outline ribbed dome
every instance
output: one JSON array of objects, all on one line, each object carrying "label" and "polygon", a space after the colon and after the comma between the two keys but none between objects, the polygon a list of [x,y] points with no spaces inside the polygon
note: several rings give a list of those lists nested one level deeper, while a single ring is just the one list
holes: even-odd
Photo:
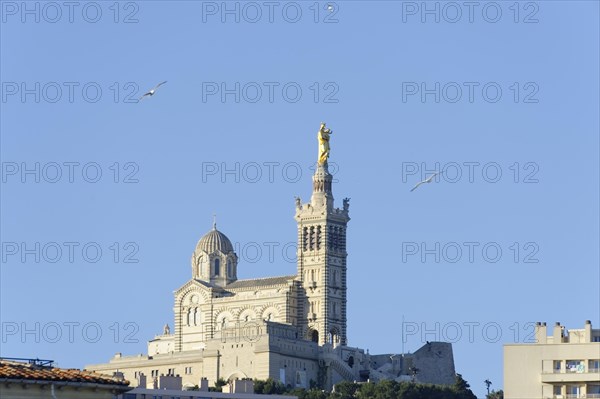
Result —
[{"label": "ribbed dome", "polygon": [[196,252],[204,251],[210,254],[218,250],[226,254],[233,251],[233,246],[230,240],[222,233],[216,229],[216,225],[214,225],[212,230],[202,237],[199,241],[196,247]]}]

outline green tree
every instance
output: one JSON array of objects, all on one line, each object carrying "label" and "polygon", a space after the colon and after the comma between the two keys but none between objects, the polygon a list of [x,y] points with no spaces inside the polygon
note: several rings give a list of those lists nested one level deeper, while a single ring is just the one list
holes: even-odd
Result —
[{"label": "green tree", "polygon": [[463,379],[462,374],[456,373],[454,385],[452,387],[454,391],[458,394],[457,398],[464,399],[477,399],[477,398],[470,389],[470,385]]},{"label": "green tree", "polygon": [[504,397],[503,390],[497,390],[499,391],[492,390],[492,392],[487,395],[486,398],[487,399],[504,399]]},{"label": "green tree", "polygon": [[312,388],[305,392],[304,396],[299,396],[299,399],[328,399],[329,395],[328,393],[327,393],[323,390],[315,388]]},{"label": "green tree", "polygon": [[214,387],[209,387],[209,391],[214,392],[222,392],[222,387],[227,384],[227,381],[225,379],[221,378],[220,378],[215,382],[214,386],[215,385]]},{"label": "green tree", "polygon": [[[392,380],[384,380],[377,382],[358,383],[346,381],[336,384],[334,392],[327,392],[314,386],[315,382],[311,380],[311,388],[307,390],[300,388],[292,388],[270,378],[266,380],[254,380],[254,389],[257,394],[284,394],[296,396],[300,399],[477,399],[470,389],[470,385],[464,380],[460,374],[456,374],[455,384],[449,386],[445,385],[423,384],[410,381],[399,382]],[[502,391],[491,393],[489,399],[503,399]]]},{"label": "green tree", "polygon": [[265,381],[263,380],[254,379],[253,381],[254,385],[254,393],[258,394],[262,393],[264,389]]},{"label": "green tree", "polygon": [[398,395],[399,383],[393,380],[382,380],[377,384],[376,389],[376,398],[381,399],[396,399],[397,395]]},{"label": "green tree", "polygon": [[357,392],[360,388],[360,384],[353,382],[348,381],[344,381],[335,385],[334,392],[330,396],[331,399],[355,399]]},{"label": "green tree", "polygon": [[288,392],[284,384],[271,378],[266,379],[268,380],[260,380],[254,379],[254,393],[261,394],[282,394]]},{"label": "green tree", "polygon": [[357,398],[362,399],[370,399],[374,397],[375,397],[376,383],[372,382],[369,382],[361,384],[360,388],[357,393]]}]

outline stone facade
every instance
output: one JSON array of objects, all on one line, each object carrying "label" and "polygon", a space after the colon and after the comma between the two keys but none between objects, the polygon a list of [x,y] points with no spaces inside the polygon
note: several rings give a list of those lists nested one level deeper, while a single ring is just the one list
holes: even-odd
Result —
[{"label": "stone facade", "polygon": [[[349,199],[344,199],[342,208],[335,208],[332,190],[332,178],[326,162],[318,165],[313,178],[313,190],[310,202],[304,203],[297,197],[295,217],[298,224],[297,275],[245,280],[237,280],[238,259],[230,240],[215,227],[199,240],[191,259],[192,279],[175,291],[175,320],[173,334],[167,329],[148,343],[148,355],[126,356],[117,355],[106,364],[88,366],[87,368],[104,372],[119,371],[139,386],[152,387],[161,375],[181,375],[184,386],[198,385],[201,378],[207,378],[211,384],[218,379],[273,378],[293,387],[321,386],[327,388],[340,381],[390,378],[403,379],[408,373],[408,359],[413,359],[414,355],[406,355],[405,365],[398,368],[384,367],[386,362],[374,365],[369,354],[358,348],[349,347],[347,336],[347,266],[346,233],[349,220]],[[454,376],[452,350],[450,344],[442,344],[436,350],[437,356],[423,364],[423,382],[452,384]],[[382,355],[390,366],[393,362],[389,355]]]}]

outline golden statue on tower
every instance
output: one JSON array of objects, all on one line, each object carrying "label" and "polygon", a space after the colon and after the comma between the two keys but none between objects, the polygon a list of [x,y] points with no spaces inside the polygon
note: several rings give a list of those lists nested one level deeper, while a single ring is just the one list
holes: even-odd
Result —
[{"label": "golden statue on tower", "polygon": [[318,133],[319,151],[318,164],[322,165],[326,163],[329,156],[330,150],[329,139],[330,141],[330,136],[333,132],[328,128],[326,128],[326,123],[322,122]]}]

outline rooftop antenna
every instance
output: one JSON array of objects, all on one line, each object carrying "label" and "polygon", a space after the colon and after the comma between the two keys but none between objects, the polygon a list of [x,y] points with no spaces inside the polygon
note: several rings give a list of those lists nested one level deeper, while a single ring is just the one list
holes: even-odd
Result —
[{"label": "rooftop antenna", "polygon": [[401,353],[404,354],[404,315],[402,315],[401,333],[402,342],[401,345]]}]

